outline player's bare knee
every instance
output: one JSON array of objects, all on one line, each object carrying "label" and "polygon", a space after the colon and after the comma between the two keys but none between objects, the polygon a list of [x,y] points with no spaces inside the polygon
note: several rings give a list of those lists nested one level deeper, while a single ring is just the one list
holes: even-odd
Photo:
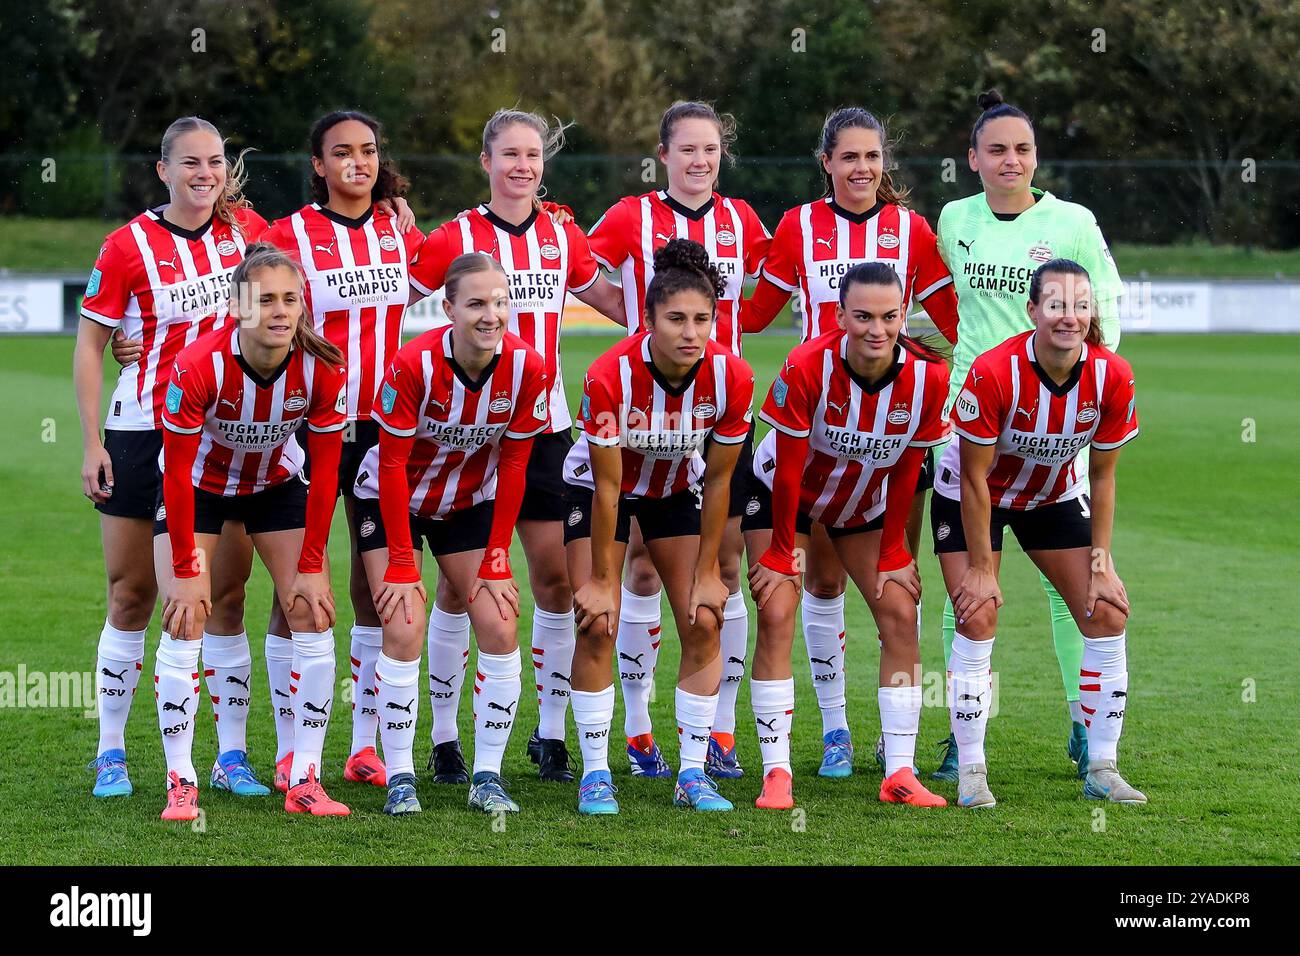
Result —
[{"label": "player's bare knee", "polygon": [[450,585],[445,577],[440,576],[437,584],[435,601],[437,606],[448,614],[463,614],[467,612],[466,605],[457,592]]},{"label": "player's bare knee", "polygon": [[534,582],[532,587],[534,600],[539,608],[560,614],[573,607],[573,593],[570,587],[566,573],[551,573]]},{"label": "player's bare knee", "polygon": [[844,593],[845,583],[842,579],[830,577],[825,578],[815,577],[810,573],[805,576],[805,590],[814,597],[823,600],[831,600],[839,597]]},{"label": "player's bare knee", "polygon": [[419,621],[408,622],[404,619],[398,619],[399,615],[395,615],[395,619],[387,624],[383,625],[383,654],[393,660],[402,661],[418,660],[423,650],[425,632]]},{"label": "player's bare knee", "polygon": [[957,632],[971,640],[987,640],[995,635],[997,623],[996,609],[992,601],[987,601],[963,621],[959,621],[956,628]]},{"label": "player's bare knee", "polygon": [[140,630],[147,627],[152,616],[157,597],[157,590],[151,575],[147,581],[136,579],[118,579],[109,582],[108,611],[109,620],[116,627],[126,630]]},{"label": "player's bare knee", "polygon": [[659,577],[648,557],[643,560],[631,561],[624,583],[628,590],[635,594],[642,595],[651,595],[660,591],[662,586]]},{"label": "player's bare knee", "polygon": [[1115,606],[1105,601],[1098,601],[1095,605],[1091,617],[1086,617],[1079,624],[1080,631],[1085,636],[1091,638],[1107,637],[1119,634],[1126,629],[1127,616],[1124,612]]}]

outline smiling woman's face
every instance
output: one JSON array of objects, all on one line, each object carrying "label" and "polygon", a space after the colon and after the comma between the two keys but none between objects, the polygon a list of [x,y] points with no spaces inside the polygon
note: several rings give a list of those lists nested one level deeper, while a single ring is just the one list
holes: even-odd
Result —
[{"label": "smiling woman's face", "polygon": [[226,184],[227,174],[223,142],[217,134],[203,130],[191,130],[176,137],[167,161],[159,161],[157,168],[159,177],[168,187],[172,204],[184,212],[197,214],[210,213]]}]

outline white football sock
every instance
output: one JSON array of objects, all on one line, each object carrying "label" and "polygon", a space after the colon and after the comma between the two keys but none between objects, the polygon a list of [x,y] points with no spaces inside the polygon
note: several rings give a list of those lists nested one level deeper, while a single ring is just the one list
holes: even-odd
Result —
[{"label": "white football sock", "polygon": [[188,641],[175,639],[163,632],[157,653],[154,676],[157,710],[167,771],[175,771],[182,780],[197,785],[198,779],[192,761],[192,747],[196,714],[199,702],[198,662],[203,640]]},{"label": "white football sock", "polygon": [[418,689],[420,662],[418,658],[411,661],[396,661],[381,652],[376,663],[376,702],[380,717],[378,722],[388,780],[401,773],[414,774],[413,746],[418,715]]},{"label": "white football sock", "polygon": [[475,736],[473,773],[488,771],[500,773],[501,765],[515,717],[521,691],[521,659],[519,649],[504,655],[492,655],[479,651],[477,659],[474,706]]},{"label": "white football sock", "polygon": [[845,634],[844,611],[845,599],[843,594],[833,598],[821,599],[805,590],[802,595],[801,608],[802,626],[814,689],[822,715],[823,735],[838,729],[847,729],[844,666]]},{"label": "white football sock", "polygon": [[335,689],[335,639],[332,630],[321,632],[292,632],[293,656],[291,675],[292,703],[295,715],[293,757],[289,783],[294,786],[307,780],[309,766],[314,765],[317,779],[323,778],[322,755]]},{"label": "white football sock", "polygon": [[1117,759],[1117,750],[1122,731],[1128,691],[1128,678],[1126,652],[1126,631],[1118,635],[1098,638],[1084,638],[1084,649],[1080,675],[1080,702],[1086,717],[1090,761]]},{"label": "white football sock", "polygon": [[984,746],[988,716],[992,701],[992,687],[990,665],[994,639],[973,642],[957,632],[954,636],[948,667],[949,703],[951,728],[958,746],[960,767],[986,763]]},{"label": "white football sock", "polygon": [[1072,723],[1082,724],[1086,726],[1087,718],[1082,707],[1081,701],[1077,700],[1067,700],[1067,704],[1069,711]]},{"label": "white football sock", "polygon": [[218,743],[218,754],[234,751],[248,752],[246,735],[251,696],[251,654],[247,632],[229,636],[210,634],[204,631],[202,652],[203,672],[213,709]]},{"label": "white football sock", "polygon": [[383,643],[382,628],[354,625],[351,630],[350,659],[353,688],[352,715],[352,740],[349,754],[354,754],[367,747],[374,747],[379,718],[376,702],[375,669]]},{"label": "white football sock", "polygon": [[662,591],[649,596],[636,595],[623,586],[622,591],[616,647],[618,668],[625,709],[624,734],[630,738],[653,732],[649,708],[661,638],[660,615]]},{"label": "white football sock", "polygon": [[125,728],[143,665],[146,630],[126,631],[114,627],[106,620],[99,639],[96,664],[96,693],[99,722],[99,735],[98,754],[113,749],[125,749]]},{"label": "white football sock", "polygon": [[532,629],[532,651],[539,705],[539,736],[544,739],[565,740],[565,717],[571,690],[570,682],[572,662],[575,646],[575,624],[572,612],[556,613],[534,608]]},{"label": "white football sock", "polygon": [[878,700],[884,744],[885,772],[886,777],[904,767],[909,768],[913,767],[922,702],[922,688],[918,685],[882,687],[878,689]]},{"label": "white football sock", "polygon": [[457,721],[460,696],[468,661],[471,628],[468,613],[453,614],[445,611],[434,604],[430,610],[427,632],[429,687],[432,716],[431,740],[434,745],[459,739]]},{"label": "white football sock", "polygon": [[575,726],[583,762],[583,777],[594,771],[609,771],[608,756],[608,738],[614,712],[615,692],[612,684],[603,690],[594,692],[573,691],[571,697]]},{"label": "white football sock", "polygon": [[736,701],[745,672],[745,664],[748,645],[748,610],[742,593],[738,591],[729,595],[724,610],[724,615],[720,635],[720,651],[722,658],[722,676],[720,685],[718,706],[712,732],[734,734],[736,722]]},{"label": "white football sock", "polygon": [[751,698],[762,759],[764,775],[775,767],[792,773],[790,758],[790,743],[795,695],[793,677],[782,680],[763,681],[751,679]]},{"label": "white football sock", "polygon": [[267,633],[264,648],[264,653],[272,704],[277,743],[276,758],[277,763],[294,749],[294,715],[292,695],[290,690],[293,655],[293,643],[290,639]]},{"label": "white football sock", "polygon": [[675,707],[680,746],[680,773],[692,769],[703,769],[707,755],[708,743],[716,713],[718,701],[718,694],[706,696],[692,694],[678,687],[675,694]]}]

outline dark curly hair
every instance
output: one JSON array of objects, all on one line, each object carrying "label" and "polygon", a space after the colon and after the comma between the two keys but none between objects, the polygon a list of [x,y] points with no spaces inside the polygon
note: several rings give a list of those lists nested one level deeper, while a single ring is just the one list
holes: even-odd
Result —
[{"label": "dark curly hair", "polygon": [[725,293],[725,281],[717,267],[711,260],[706,249],[700,243],[683,239],[673,239],[655,253],[653,261],[654,273],[646,293],[645,310],[647,322],[652,321],[658,305],[672,295],[685,290],[696,290],[707,296],[713,304]]},{"label": "dark curly hair", "polygon": [[[311,156],[323,160],[323,142],[325,134],[337,124],[347,121],[357,121],[369,127],[374,134],[377,147],[382,150],[384,144],[381,124],[374,118],[360,111],[341,110],[328,113],[313,124],[309,136]],[[382,151],[375,183],[372,189],[372,202],[404,196],[410,184],[398,171],[392,159],[383,158]],[[310,192],[312,201],[324,206],[329,200],[328,186],[325,179],[315,173],[313,168],[310,179]]]}]

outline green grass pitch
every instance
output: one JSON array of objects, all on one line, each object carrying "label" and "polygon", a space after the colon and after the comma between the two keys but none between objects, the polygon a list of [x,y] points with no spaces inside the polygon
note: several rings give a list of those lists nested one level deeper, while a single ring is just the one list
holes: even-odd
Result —
[{"label": "green grass pitch", "polygon": [[[422,816],[395,821],[381,815],[382,790],[340,781],[349,736],[347,708],[338,707],[327,745],[325,780],[355,811],[348,819],[288,818],[278,797],[242,800],[202,788],[203,828],[161,823],[164,772],[149,682],[159,629],[151,627],[144,673],[127,732],[134,797],[100,802],[89,795],[97,724],[77,707],[15,707],[16,699],[0,700],[0,864],[350,863],[729,864],[1207,864],[1300,862],[1295,702],[1300,676],[1296,621],[1300,619],[1300,508],[1295,491],[1300,457],[1296,378],[1300,337],[1130,336],[1121,346],[1137,373],[1142,436],[1124,451],[1114,552],[1135,609],[1130,624],[1131,697],[1121,760],[1128,778],[1152,798],[1147,808],[1101,807],[1084,799],[1064,754],[1068,724],[1043,595],[1028,561],[1012,546],[1003,567],[1004,608],[994,665],[1000,676],[1000,711],[989,730],[990,781],[1000,803],[992,812],[928,811],[880,804],[871,748],[879,729],[875,703],[876,642],[865,603],[851,590],[848,603],[849,715],[858,750],[851,779],[819,780],[820,725],[799,638],[794,663],[798,692],[793,748],[798,813],[755,811],[759,766],[746,685],[738,702],[739,753],[748,775],[721,788],[738,806],[732,814],[696,815],[670,807],[671,782],[631,780],[616,746],[612,755],[623,814],[609,819],[579,819],[574,787],[540,784],[522,749],[535,718],[535,698],[525,691],[504,771],[524,811],[495,829],[491,818],[467,810],[465,788],[421,784]],[[0,488],[0,672],[90,672],[104,611],[104,582],[96,517],[79,492],[80,440],[70,381],[71,338],[29,338],[0,343],[0,394],[6,414]],[[260,565],[250,586],[246,618],[254,652],[254,708],[250,730],[252,760],[269,782],[274,736],[260,651],[271,590]],[[926,590],[923,662],[932,675],[941,671],[941,580],[930,548],[922,547],[921,568]],[[672,683],[678,654],[668,625],[653,713],[660,738],[673,760]],[[745,348],[764,391],[793,338],[774,335],[747,339]],[[564,342],[569,398],[576,403],[583,369],[612,339],[574,336]],[[924,772],[936,765],[933,744],[947,734],[946,710],[930,705],[923,712],[918,760]],[[346,584],[337,570],[340,687],[348,675]],[[197,767],[210,766],[216,738],[205,706],[194,746]],[[334,568],[346,568],[341,511],[331,541]],[[423,701],[416,765],[427,757],[429,715]],[[466,698],[460,721],[468,752],[471,738]],[[951,799],[952,785],[934,785]]]}]

